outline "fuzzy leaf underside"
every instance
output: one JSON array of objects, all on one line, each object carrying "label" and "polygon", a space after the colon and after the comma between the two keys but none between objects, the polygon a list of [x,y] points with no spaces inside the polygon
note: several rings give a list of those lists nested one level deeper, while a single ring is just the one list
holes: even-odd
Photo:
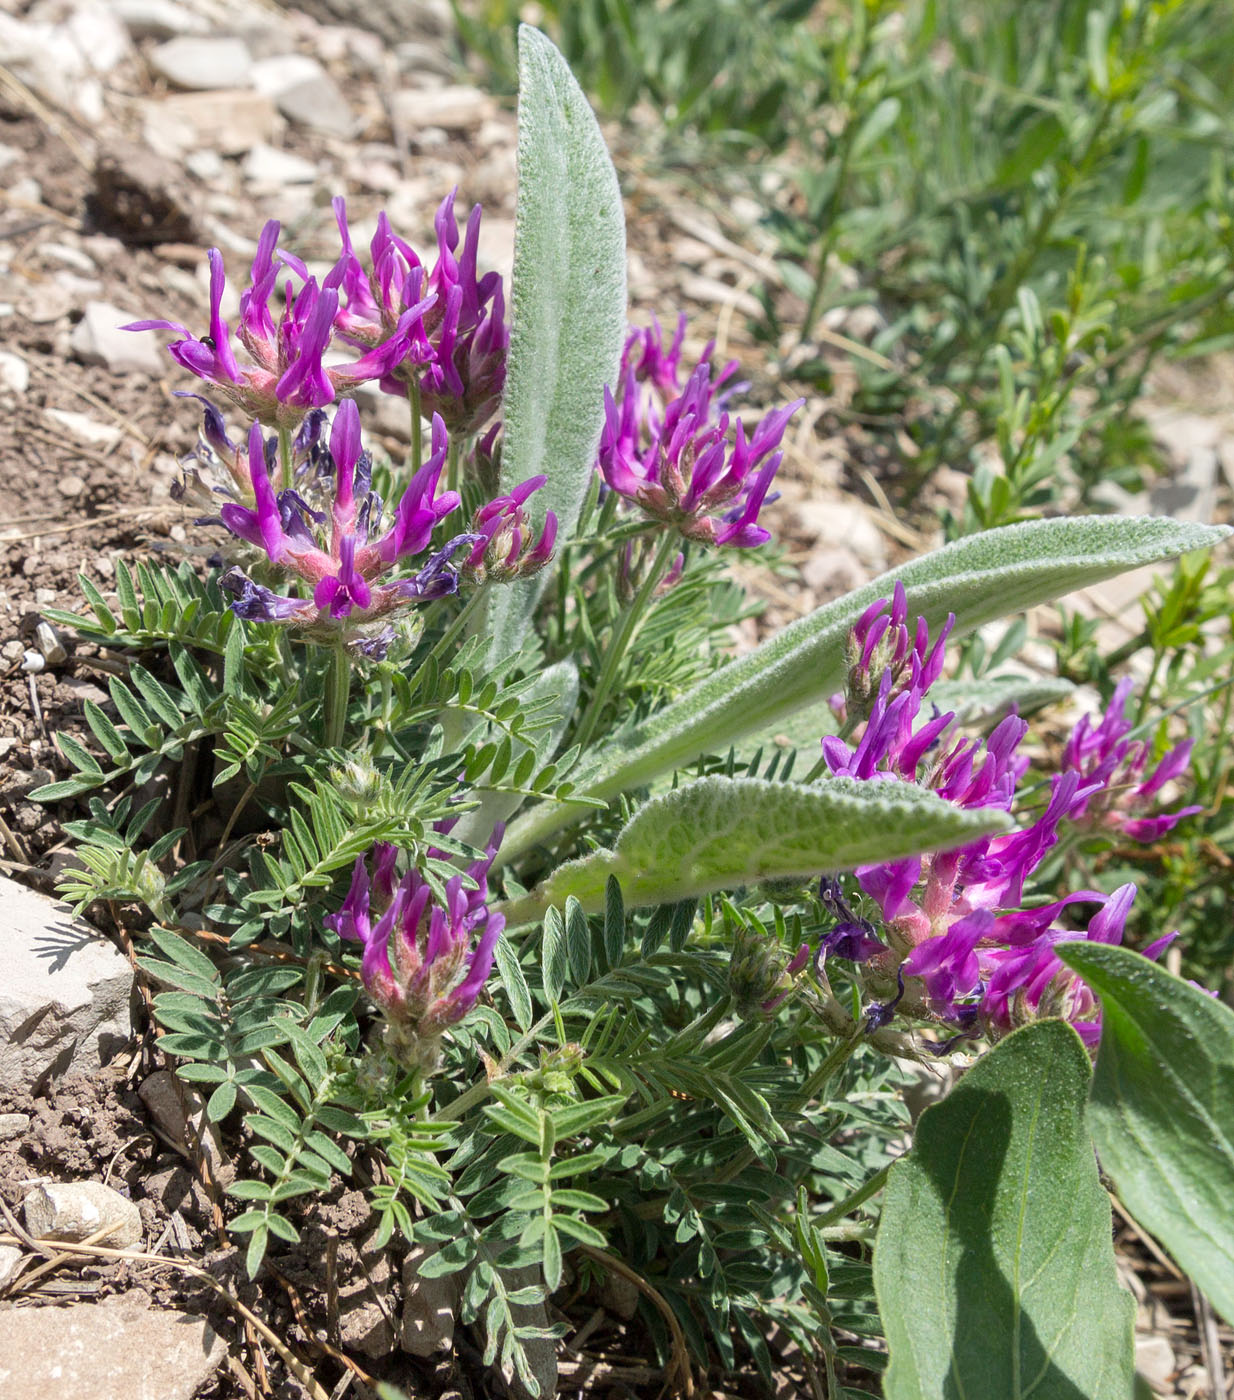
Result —
[{"label": "fuzzy leaf underside", "polygon": [[842,688],[844,677],[844,642],[853,623],[873,600],[890,596],[895,580],[904,583],[911,617],[921,614],[935,630],[951,611],[957,616],[957,636],[986,623],[1132,569],[1218,543],[1229,530],[1157,518],[1082,517],[1025,522],[971,536],[911,562],[788,626],[754,650],[702,682],[680,700],[617,740],[587,790],[596,797],[610,797],[709,751],[722,752],[734,741]]},{"label": "fuzzy leaf underside", "polygon": [[1086,1052],[1072,1028],[1060,1021],[1041,1021],[1010,1036],[970,1069],[946,1100],[922,1114],[913,1148],[890,1172],[875,1249],[874,1282],[891,1355],[883,1392],[887,1400],[1130,1400],[1133,1383],[1133,1298],[1118,1285],[1111,1239],[1111,1214],[1083,1118],[1091,1071]]},{"label": "fuzzy leaf underside", "polygon": [[[542,472],[550,479],[527,503],[540,520],[550,508],[557,515],[560,541],[571,538],[594,467],[603,416],[603,386],[616,383],[627,313],[624,212],[617,177],[594,115],[561,54],[543,34],[524,24],[519,31],[518,171],[511,340],[503,405],[502,478],[506,489]],[[543,575],[496,591],[490,611],[494,657],[517,651],[544,581]]]},{"label": "fuzzy leaf underside", "polygon": [[1060,944],[1057,953],[1099,993],[1103,1008],[1102,1034],[1088,1110],[1089,1126],[1102,1163],[1130,1214],[1168,1249],[1227,1321],[1234,1321],[1234,1012],[1212,997],[1129,949],[1086,942]]},{"label": "fuzzy leaf underside", "polygon": [[872,783],[835,777],[806,787],[750,778],[707,777],[648,801],[621,831],[612,850],[600,850],[560,867],[530,899],[539,910],[574,895],[589,914],[604,909],[606,879],[616,876],[627,906],[659,905],[762,880],[805,877],[967,843],[1009,824],[998,811],[964,812],[923,789],[900,782]]}]

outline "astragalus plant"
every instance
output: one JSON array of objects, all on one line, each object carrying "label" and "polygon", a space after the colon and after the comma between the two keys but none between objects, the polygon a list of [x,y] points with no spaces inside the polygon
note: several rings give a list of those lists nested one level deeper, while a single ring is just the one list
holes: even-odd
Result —
[{"label": "astragalus plant", "polygon": [[[998,616],[1220,539],[1222,531],[1157,519],[1047,518],[968,537],[821,608],[733,660],[729,629],[751,606],[724,567],[731,550],[758,548],[793,403],[750,413],[734,365],[685,359],[682,326],[627,328],[623,215],[616,178],[591,112],[551,43],[522,30],[518,210],[509,324],[500,278],[477,272],[478,208],[461,233],[447,192],[425,257],[380,218],[366,251],[338,200],[339,260],[319,281],[267,224],[232,329],[222,320],[223,258],[211,252],[212,311],[206,335],[156,319],[204,406],[201,440],[183,480],[205,566],[120,568],[114,604],[89,585],[79,633],[130,659],[106,706],[85,705],[98,750],[61,739],[71,776],[42,790],[44,800],[87,798],[66,892],[136,933],[166,1051],[248,1164],[228,1189],[250,1273],[286,1244],[339,1175],[368,1183],[382,1243],[422,1246],[421,1276],[457,1275],[460,1320],[478,1329],[485,1363],[537,1391],[526,1348],[566,1329],[539,1305],[570,1281],[572,1299],[613,1273],[635,1283],[643,1338],[681,1392],[701,1366],[770,1368],[769,1327],[797,1340],[821,1395],[840,1396],[884,1367],[886,1395],[1130,1395],[1132,1298],[1117,1283],[1098,1159],[1128,1208],[1231,1314],[1233,1027],[1227,1010],[1152,961],[1171,930],[1142,953],[1118,947],[1135,888],[1050,888],[1042,861],[1076,831],[1135,843],[1187,818],[1188,747],[1130,732],[1122,702],[1075,731],[1062,771],[1048,772],[1008,684],[947,682],[948,643]],[[353,390],[364,380],[408,403],[410,460],[376,458]],[[972,1068],[921,1122],[906,1158],[905,1086],[950,1055]],[[192,827],[164,822],[160,773]]]}]

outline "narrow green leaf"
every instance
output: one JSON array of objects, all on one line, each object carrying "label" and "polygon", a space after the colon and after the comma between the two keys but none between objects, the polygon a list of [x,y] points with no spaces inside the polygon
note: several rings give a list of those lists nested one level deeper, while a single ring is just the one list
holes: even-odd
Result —
[{"label": "narrow green leaf", "polygon": [[[594,115],[561,54],[543,34],[524,24],[519,31],[518,178],[510,350],[502,414],[505,424],[501,475],[511,485],[543,473],[549,480],[528,505],[541,516],[550,509],[557,515],[560,541],[571,539],[592,473],[602,424],[604,385],[614,383],[626,330],[625,242],[623,206],[617,178]],[[490,618],[493,658],[517,651],[548,571],[536,578],[493,591]]]},{"label": "narrow green leaf", "polygon": [[615,876],[610,875],[606,881],[605,896],[604,948],[607,963],[610,968],[618,965],[621,959],[625,938],[625,912],[620,883]]},{"label": "narrow green leaf", "polygon": [[544,912],[541,948],[542,966],[542,982],[545,993],[551,1003],[559,1002],[564,987],[567,964],[564,924],[559,909],[550,905]]},{"label": "narrow green leaf", "polygon": [[938,1400],[966,1396],[995,1400],[1127,1400],[1132,1389],[1134,1300],[1117,1284],[1109,1208],[1083,1118],[1091,1072],[1087,1054],[1073,1030],[1061,1021],[1041,1021],[1008,1037],[971,1069],[946,1100],[923,1113],[911,1152],[891,1169],[875,1248],[874,1280],[891,1356],[883,1392],[887,1400]]},{"label": "narrow green leaf", "polygon": [[[873,784],[838,778],[803,787],[756,779],[711,777],[695,781],[645,803],[620,833],[613,850],[599,850],[561,867],[539,888],[504,911],[512,923],[528,920],[544,907],[574,895],[587,912],[602,909],[607,878],[617,876],[629,905],[662,904],[768,879],[811,876],[821,871],[849,869],[864,863],[893,861],[927,849],[946,849],[1007,826],[1006,816],[991,809],[964,811],[944,802],[928,791],[907,783]],[[675,931],[681,938],[688,932],[689,922]]]},{"label": "narrow green leaf", "polygon": [[1058,944],[1058,955],[1100,994],[1103,1010],[1101,1038],[1087,1118],[1104,1169],[1135,1220],[1165,1246],[1229,1322],[1234,1317],[1234,1012],[1212,997],[1129,949],[1088,942]]},{"label": "narrow green leaf", "polygon": [[184,716],[168,691],[151,673],[137,663],[133,663],[130,668],[130,681],[158,717],[172,729],[177,729],[184,721]]}]

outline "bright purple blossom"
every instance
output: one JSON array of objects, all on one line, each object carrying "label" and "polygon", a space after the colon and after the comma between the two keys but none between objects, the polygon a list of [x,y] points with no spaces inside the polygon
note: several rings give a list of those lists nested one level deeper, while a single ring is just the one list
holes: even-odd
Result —
[{"label": "bright purple blossom", "polygon": [[768,413],[749,435],[739,418],[730,434],[730,417],[724,406],[733,389],[726,382],[737,369],[734,361],[713,376],[709,348],[681,391],[677,393],[677,367],[684,330],[681,325],[669,353],[663,352],[658,325],[654,333],[635,333],[627,343],[618,396],[605,389],[605,420],[597,462],[607,485],[649,515],[678,529],[684,537],[709,545],[751,547],[767,542],[771,534],[756,522],[783,455],[778,449],[788,423],[804,399]]},{"label": "bright purple blossom", "polygon": [[[340,264],[320,286],[298,258],[276,251],[280,225],[272,220],[265,225],[251,269],[250,285],[241,293],[239,338],[254,363],[243,366],[235,357],[230,328],[220,313],[226,279],[220,250],[210,249],[210,313],[207,336],[199,338],[179,323],[163,320],[142,320],[125,326],[129,331],[168,330],[181,336],[167,347],[175,361],[215,387],[246,416],[283,428],[297,425],[307,409],[331,404],[347,388],[366,380],[387,378],[411,353],[422,333],[422,318],[433,306],[432,294],[405,308],[397,319],[359,360],[328,367],[323,362],[330,348],[339,307],[338,283],[344,274]],[[270,305],[283,266],[291,273],[283,287],[283,306],[277,321]]]},{"label": "bright purple blossom", "polygon": [[[1143,811],[1164,785],[1184,773],[1191,745],[1175,747],[1146,776],[1147,746],[1128,743],[1124,712],[1130,686],[1124,682],[1100,723],[1082,720],[1066,747],[1064,771],[1052,778],[1044,806],[1030,822],[956,849],[856,869],[857,884],[881,914],[886,945],[876,937],[874,925],[854,914],[834,881],[824,881],[819,897],[838,922],[818,946],[820,970],[828,954],[871,965],[878,977],[909,978],[909,1003],[973,1033],[980,1024],[996,1036],[1038,1015],[1065,1015],[1090,1044],[1098,1035],[1100,1011],[1093,993],[1056,957],[1055,944],[1071,937],[1119,943],[1136,889],[1127,884],[1109,896],[1084,890],[1049,905],[1023,909],[1026,886],[1068,827],[1092,825],[1094,814],[1126,835],[1187,814],[1127,818],[1127,808]],[[849,743],[835,736],[822,740],[823,757],[830,772],[861,781],[919,782],[960,808],[1011,811],[1028,759],[1018,752],[1028,728],[1014,713],[1004,718],[984,740],[952,736],[953,715],[937,713],[923,720],[927,693],[942,671],[942,644],[955,619],[949,618],[933,647],[922,619],[910,638],[905,594],[898,588],[889,608],[884,600],[866,610],[849,636],[850,698],[865,717]],[[1080,932],[1068,927],[1070,907],[1081,902],[1099,906]],[[1156,957],[1169,941],[1166,937],[1147,951]]]},{"label": "bright purple blossom", "polygon": [[265,439],[258,423],[249,434],[248,461],[252,506],[229,501],[219,508],[219,520],[233,535],[261,549],[272,564],[312,586],[312,598],[282,598],[234,569],[223,577],[222,586],[234,595],[233,609],[244,618],[325,627],[345,621],[351,627],[370,623],[402,604],[444,596],[457,590],[458,575],[454,557],[475,544],[476,536],[462,533],[425,561],[411,577],[389,578],[390,570],[425,551],[437,525],[460,505],[457,492],[436,493],[449,446],[445,429],[438,418],[433,427],[433,454],[402,493],[387,529],[381,530],[382,504],[371,489],[371,458],[362,448],[358,410],[352,400],[345,400],[336,411],[328,445],[318,440],[295,483],[276,490],[273,478],[279,472],[277,439]]},{"label": "bright purple blossom", "polygon": [[377,345],[398,325],[409,307],[430,303],[419,321],[419,333],[408,355],[381,377],[382,389],[403,396],[413,382],[418,384],[422,412],[427,418],[438,413],[452,433],[469,434],[478,430],[497,410],[503,390],[509,339],[500,274],[493,271],[479,277],[477,264],[481,206],[472,207],[460,251],[454,189],[443,201],[436,214],[437,260],[429,270],[408,243],[395,235],[383,211],[370,244],[370,268],[366,271],[354,247],[348,226],[345,202],[336,197],[334,205],[343,251],[339,266],[343,305],[335,321],[341,336],[358,345]]},{"label": "bright purple blossom", "polygon": [[498,825],[482,858],[446,882],[444,904],[437,901],[419,869],[412,868],[395,882],[398,848],[379,842],[371,854],[374,873],[371,881],[364,857],[357,857],[348,894],[338,914],[326,917],[324,924],[341,938],[362,943],[361,971],[362,983],[387,1019],[390,1050],[405,1062],[424,1069],[433,1066],[441,1034],[471,1011],[492,969],[495,945],[504,927],[504,916],[489,911],[488,873],[504,830]]},{"label": "bright purple blossom", "polygon": [[509,580],[532,575],[544,567],[551,558],[557,531],[557,519],[554,512],[548,510],[537,540],[534,526],[524,507],[529,497],[546,484],[547,476],[540,475],[523,482],[510,493],[491,500],[478,510],[472,521],[472,532],[478,538],[463,567],[475,579]]}]

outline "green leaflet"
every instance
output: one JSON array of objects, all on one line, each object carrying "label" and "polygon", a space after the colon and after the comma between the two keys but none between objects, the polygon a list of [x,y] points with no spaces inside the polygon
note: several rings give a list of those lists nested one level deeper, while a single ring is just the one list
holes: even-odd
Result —
[{"label": "green leaflet", "polygon": [[1161,1241],[1227,1320],[1234,1320],[1234,1013],[1217,1000],[1128,949],[1087,942],[1059,944],[1058,955],[1100,994],[1103,1007],[1102,1033],[1087,1117],[1103,1168],[1114,1181],[1121,1199],[1138,1223]]},{"label": "green leaflet", "polygon": [[[840,689],[844,678],[844,643],[850,628],[871,601],[891,595],[894,580],[906,587],[910,616],[921,615],[936,629],[951,611],[957,615],[957,634],[1133,568],[1212,545],[1230,533],[1227,529],[1152,518],[1079,517],[1031,521],[976,534],[909,563],[796,621],[740,659],[728,665],[644,723],[616,738],[591,774],[578,774],[579,791],[604,799],[645,784],[661,772],[688,763],[703,752],[722,752],[746,734],[763,730]],[[501,857],[507,860],[580,815],[582,807],[532,808],[509,831]]]},{"label": "green leaflet", "polygon": [[750,778],[707,777],[646,802],[621,832],[612,851],[600,850],[560,867],[540,888],[503,911],[512,923],[526,920],[573,895],[588,913],[604,909],[607,879],[616,876],[627,906],[660,905],[761,880],[805,876],[962,844],[1009,825],[1006,816],[993,810],[965,811],[942,801],[927,790],[903,783],[868,783],[838,777],[805,787]]},{"label": "green leaflet", "polygon": [[1088,1056],[1075,1032],[1061,1021],[1042,1021],[1009,1036],[972,1068],[946,1100],[922,1114],[913,1148],[889,1175],[874,1257],[875,1288],[891,1354],[883,1388],[886,1400],[1111,1400],[1130,1400],[1133,1382],[1133,1300],[1117,1283],[1111,1236],[1111,1216],[1082,1114],[1091,1077]]},{"label": "green leaflet", "polygon": [[[571,538],[593,470],[604,413],[603,386],[615,382],[626,328],[625,239],[624,214],[617,177],[593,113],[561,54],[543,34],[524,24],[519,31],[518,181],[512,293],[512,330],[502,414],[505,423],[501,470],[507,487],[544,472],[549,481],[528,503],[535,513],[556,512],[561,542]],[[493,658],[518,650],[545,575],[494,591],[490,612]]]}]

